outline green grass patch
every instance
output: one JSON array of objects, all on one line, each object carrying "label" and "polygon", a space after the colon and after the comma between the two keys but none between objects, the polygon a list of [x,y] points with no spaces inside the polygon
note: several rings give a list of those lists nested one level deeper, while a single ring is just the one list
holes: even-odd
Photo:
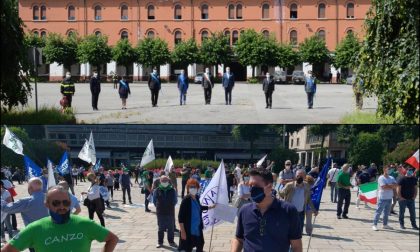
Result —
[{"label": "green grass patch", "polygon": [[344,115],[340,120],[340,123],[343,124],[389,124],[393,121],[389,118],[380,118],[374,113],[373,113],[357,111],[352,113]]},{"label": "green grass patch", "polygon": [[23,110],[14,110],[7,112],[2,112],[1,119],[1,124],[6,124],[10,125],[19,124],[76,124],[76,119],[74,113],[71,109],[67,109],[63,114],[59,108],[54,108],[42,107],[36,112],[34,108]]}]

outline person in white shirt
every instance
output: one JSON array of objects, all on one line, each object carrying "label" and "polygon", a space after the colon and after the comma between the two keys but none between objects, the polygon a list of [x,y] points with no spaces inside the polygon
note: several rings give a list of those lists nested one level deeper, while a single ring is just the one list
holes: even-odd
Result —
[{"label": "person in white shirt", "polygon": [[239,183],[242,181],[242,172],[240,166],[240,164],[237,164],[234,170],[235,178],[238,184]]},{"label": "person in white shirt", "polygon": [[329,179],[329,184],[331,188],[330,199],[331,197],[331,202],[336,203],[337,201],[338,193],[338,189],[336,185],[339,171],[338,165],[335,163],[334,163],[332,168],[328,171],[327,175],[328,181]]},{"label": "person in white shirt", "polygon": [[383,229],[394,229],[388,225],[388,215],[389,217],[394,191],[394,189],[397,188],[397,183],[394,177],[390,176],[388,172],[389,172],[389,167],[384,165],[383,171],[383,175],[380,176],[378,180],[378,201],[376,210],[374,216],[373,224],[372,228],[374,231],[378,231],[377,224],[383,211]]},{"label": "person in white shirt", "polygon": [[94,216],[95,211],[100,221],[101,225],[105,227],[105,221],[103,215],[103,213],[105,209],[104,203],[100,196],[100,187],[96,178],[95,174],[91,173],[90,172],[87,176],[88,180],[91,182],[91,186],[89,187],[87,192],[82,192],[82,195],[87,195],[88,202],[89,202],[87,206],[88,207],[89,217],[92,221]]}]

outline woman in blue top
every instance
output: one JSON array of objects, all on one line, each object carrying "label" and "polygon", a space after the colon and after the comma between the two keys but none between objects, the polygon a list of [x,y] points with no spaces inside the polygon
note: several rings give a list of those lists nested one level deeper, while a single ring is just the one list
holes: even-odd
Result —
[{"label": "woman in blue top", "polygon": [[128,81],[126,77],[124,76],[119,82],[119,89],[118,89],[120,97],[122,101],[122,109],[126,109],[126,101],[128,97],[129,93],[130,95],[131,93]]},{"label": "woman in blue top", "polygon": [[188,78],[185,74],[185,70],[181,70],[181,73],[178,77],[178,87],[180,94],[180,105],[186,105],[186,96],[189,84],[189,82]]}]

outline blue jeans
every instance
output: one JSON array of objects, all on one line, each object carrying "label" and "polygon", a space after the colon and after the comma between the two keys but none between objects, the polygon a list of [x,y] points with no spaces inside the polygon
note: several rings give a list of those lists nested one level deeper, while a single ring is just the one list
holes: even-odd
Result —
[{"label": "blue jeans", "polygon": [[379,220],[381,214],[383,211],[383,225],[387,225],[388,223],[388,219],[390,212],[390,208],[392,203],[392,199],[378,199],[377,207],[375,212],[374,217],[373,224],[376,226]]},{"label": "blue jeans", "polygon": [[312,108],[313,106],[313,102],[314,94],[316,93],[312,92],[308,92],[307,94],[307,98],[308,108]]},{"label": "blue jeans", "polygon": [[331,198],[331,202],[337,202],[338,190],[337,185],[336,187],[336,182],[330,182],[331,188],[330,196]]},{"label": "blue jeans", "polygon": [[180,102],[181,106],[183,103],[185,106],[186,102],[186,96],[187,92],[185,91],[180,90]]},{"label": "blue jeans", "polygon": [[411,199],[407,199],[405,200],[400,200],[398,201],[400,210],[399,211],[399,219],[400,225],[404,226],[404,220],[405,208],[407,207],[409,209],[410,219],[412,227],[416,227],[416,218],[415,205],[415,201]]},{"label": "blue jeans", "polygon": [[9,240],[12,239],[13,235],[13,230],[11,222],[11,215],[9,214],[7,214],[3,223],[1,223],[1,237],[4,238],[5,238],[5,230],[7,227],[7,231],[9,236]]}]

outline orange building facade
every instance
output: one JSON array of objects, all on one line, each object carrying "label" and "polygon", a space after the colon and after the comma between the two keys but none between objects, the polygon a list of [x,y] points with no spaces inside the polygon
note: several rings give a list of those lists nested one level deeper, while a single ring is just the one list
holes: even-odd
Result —
[{"label": "orange building facade", "polygon": [[[81,36],[92,34],[107,35],[109,44],[114,45],[120,38],[127,38],[134,46],[142,39],[146,37],[159,37],[167,41],[171,50],[178,41],[194,37],[200,45],[202,40],[213,32],[221,31],[230,37],[230,41],[232,45],[239,39],[241,31],[248,29],[253,29],[266,35],[274,35],[280,42],[298,44],[308,37],[317,34],[325,39],[328,49],[333,52],[337,44],[349,32],[353,32],[359,36],[363,37],[363,25],[366,13],[370,6],[370,0],[205,0],[50,0],[19,0],[19,14],[26,26],[25,31],[45,36],[49,33],[59,33],[65,35],[76,33]],[[56,64],[45,67],[41,72],[48,73],[50,80],[61,79],[64,74],[64,69]],[[88,64],[72,66],[72,74],[84,77],[91,74],[93,68]],[[231,68],[238,72],[239,79],[244,79],[251,74],[252,68],[233,62]],[[150,70],[134,64],[129,73],[135,79],[140,79],[147,74]],[[125,74],[123,68],[110,61],[103,70],[105,74],[116,71],[121,74]],[[166,78],[177,72],[177,67],[168,65],[161,66],[161,75]],[[202,71],[203,66],[195,64],[188,67],[188,74],[193,77],[197,71]],[[335,76],[337,70],[327,64],[323,69],[326,76],[330,71]],[[274,71],[274,68],[265,68],[261,65],[256,71]],[[304,70],[312,68],[307,64],[303,63],[300,67]],[[221,73],[225,66],[218,66]]]}]

